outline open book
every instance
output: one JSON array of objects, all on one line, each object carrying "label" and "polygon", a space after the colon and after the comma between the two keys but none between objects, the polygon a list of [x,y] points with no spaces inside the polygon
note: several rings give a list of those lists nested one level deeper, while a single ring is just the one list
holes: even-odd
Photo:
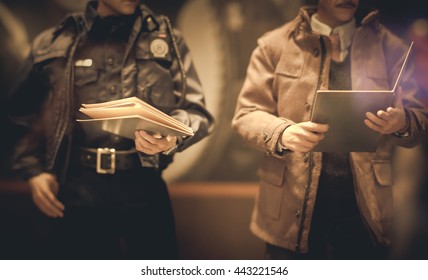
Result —
[{"label": "open book", "polygon": [[143,130],[155,134],[159,133],[163,136],[192,136],[193,132],[191,128],[168,115],[147,103],[136,97],[132,97],[106,102],[90,104],[83,104],[79,111],[92,118],[90,119],[77,119],[77,121],[86,124],[95,126],[103,130],[127,138],[134,139],[134,130]]},{"label": "open book", "polygon": [[391,90],[317,90],[312,110],[311,119],[312,122],[329,124],[329,130],[325,135],[325,137],[312,151],[327,152],[374,152],[378,145],[382,135],[366,126],[364,123],[366,112],[371,112],[375,114],[379,110],[384,110],[390,106],[393,106],[393,101],[395,97],[396,91],[401,81],[406,64],[414,42],[412,42],[407,52],[395,83]]}]

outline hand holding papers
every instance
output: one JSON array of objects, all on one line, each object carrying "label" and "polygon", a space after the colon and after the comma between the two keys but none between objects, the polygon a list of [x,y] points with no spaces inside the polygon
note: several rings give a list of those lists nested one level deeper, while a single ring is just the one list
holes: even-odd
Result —
[{"label": "hand holding papers", "polygon": [[396,81],[392,90],[318,90],[316,94],[311,117],[311,121],[318,123],[326,123],[330,125],[329,131],[325,135],[325,137],[312,151],[329,152],[375,152],[382,135],[366,126],[363,121],[366,119],[366,112],[371,112],[375,115],[378,110],[385,110],[392,105],[394,99],[402,77],[410,53],[413,45],[413,42],[409,47]]},{"label": "hand holding papers", "polygon": [[88,104],[82,104],[80,111],[93,119],[78,119],[79,122],[95,125],[103,130],[127,138],[134,139],[134,130],[144,130],[154,134],[159,133],[163,136],[192,136],[193,132],[191,128],[136,97],[131,97],[118,100],[100,103]]}]

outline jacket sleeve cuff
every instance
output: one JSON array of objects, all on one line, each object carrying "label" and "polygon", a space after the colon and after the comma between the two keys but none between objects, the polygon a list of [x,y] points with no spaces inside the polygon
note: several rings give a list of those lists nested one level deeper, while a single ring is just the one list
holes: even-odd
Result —
[{"label": "jacket sleeve cuff", "polygon": [[284,118],[278,118],[274,120],[274,121],[267,125],[263,131],[263,137],[266,149],[269,154],[273,156],[278,158],[282,158],[286,152],[286,150],[279,151],[277,148],[279,143],[280,138],[282,135],[283,131],[291,125],[294,123]]},{"label": "jacket sleeve cuff", "polygon": [[31,167],[19,170],[16,172],[18,177],[24,180],[25,181],[27,181],[33,177],[34,177],[46,171],[41,168],[38,166],[33,166]]},{"label": "jacket sleeve cuff", "polygon": [[166,151],[162,152],[162,154],[168,156],[172,156],[179,151],[179,147],[183,145],[183,138],[179,136],[177,136],[177,139],[175,145],[173,147]]},{"label": "jacket sleeve cuff", "polygon": [[391,134],[391,136],[394,142],[394,144],[399,146],[406,147],[410,147],[414,146],[418,139],[418,135],[417,130],[412,126],[416,121],[411,111],[405,109],[406,118],[407,126],[405,132],[399,133],[395,133]]}]

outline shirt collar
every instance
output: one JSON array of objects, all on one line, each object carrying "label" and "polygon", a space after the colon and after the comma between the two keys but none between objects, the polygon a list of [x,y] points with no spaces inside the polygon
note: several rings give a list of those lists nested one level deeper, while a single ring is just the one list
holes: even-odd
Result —
[{"label": "shirt collar", "polygon": [[356,29],[356,22],[354,18],[349,22],[337,27],[333,29],[329,26],[322,22],[317,18],[317,12],[311,16],[311,27],[313,31],[318,33],[322,35],[328,36],[332,33],[337,33],[339,36],[341,48],[341,52],[347,50],[351,44],[352,37]]}]

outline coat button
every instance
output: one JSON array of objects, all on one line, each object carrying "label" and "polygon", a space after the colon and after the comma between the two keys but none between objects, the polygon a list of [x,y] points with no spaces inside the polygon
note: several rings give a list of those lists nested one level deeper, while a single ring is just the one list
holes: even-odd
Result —
[{"label": "coat button", "polygon": [[140,93],[144,93],[146,91],[146,87],[144,86],[140,86],[139,84],[138,89]]},{"label": "coat button", "polygon": [[309,153],[305,153],[303,157],[303,160],[306,164],[308,162],[309,158]]},{"label": "coat button", "polygon": [[311,109],[311,105],[309,103],[305,103],[305,105],[304,105],[306,110],[309,111]]},{"label": "coat button", "polygon": [[113,65],[114,60],[112,59],[114,58],[111,57],[107,58],[107,64],[109,65]]},{"label": "coat button", "polygon": [[109,87],[109,90],[111,94],[115,94],[116,92],[116,87],[117,86],[113,85]]},{"label": "coat button", "polygon": [[300,218],[301,216],[301,211],[300,210],[296,210],[295,212],[296,218]]},{"label": "coat button", "polygon": [[319,48],[318,50],[317,48],[313,50],[313,55],[316,57],[318,57],[320,53]]},{"label": "coat button", "polygon": [[269,135],[267,133],[263,133],[263,140],[266,142],[268,139]]}]

